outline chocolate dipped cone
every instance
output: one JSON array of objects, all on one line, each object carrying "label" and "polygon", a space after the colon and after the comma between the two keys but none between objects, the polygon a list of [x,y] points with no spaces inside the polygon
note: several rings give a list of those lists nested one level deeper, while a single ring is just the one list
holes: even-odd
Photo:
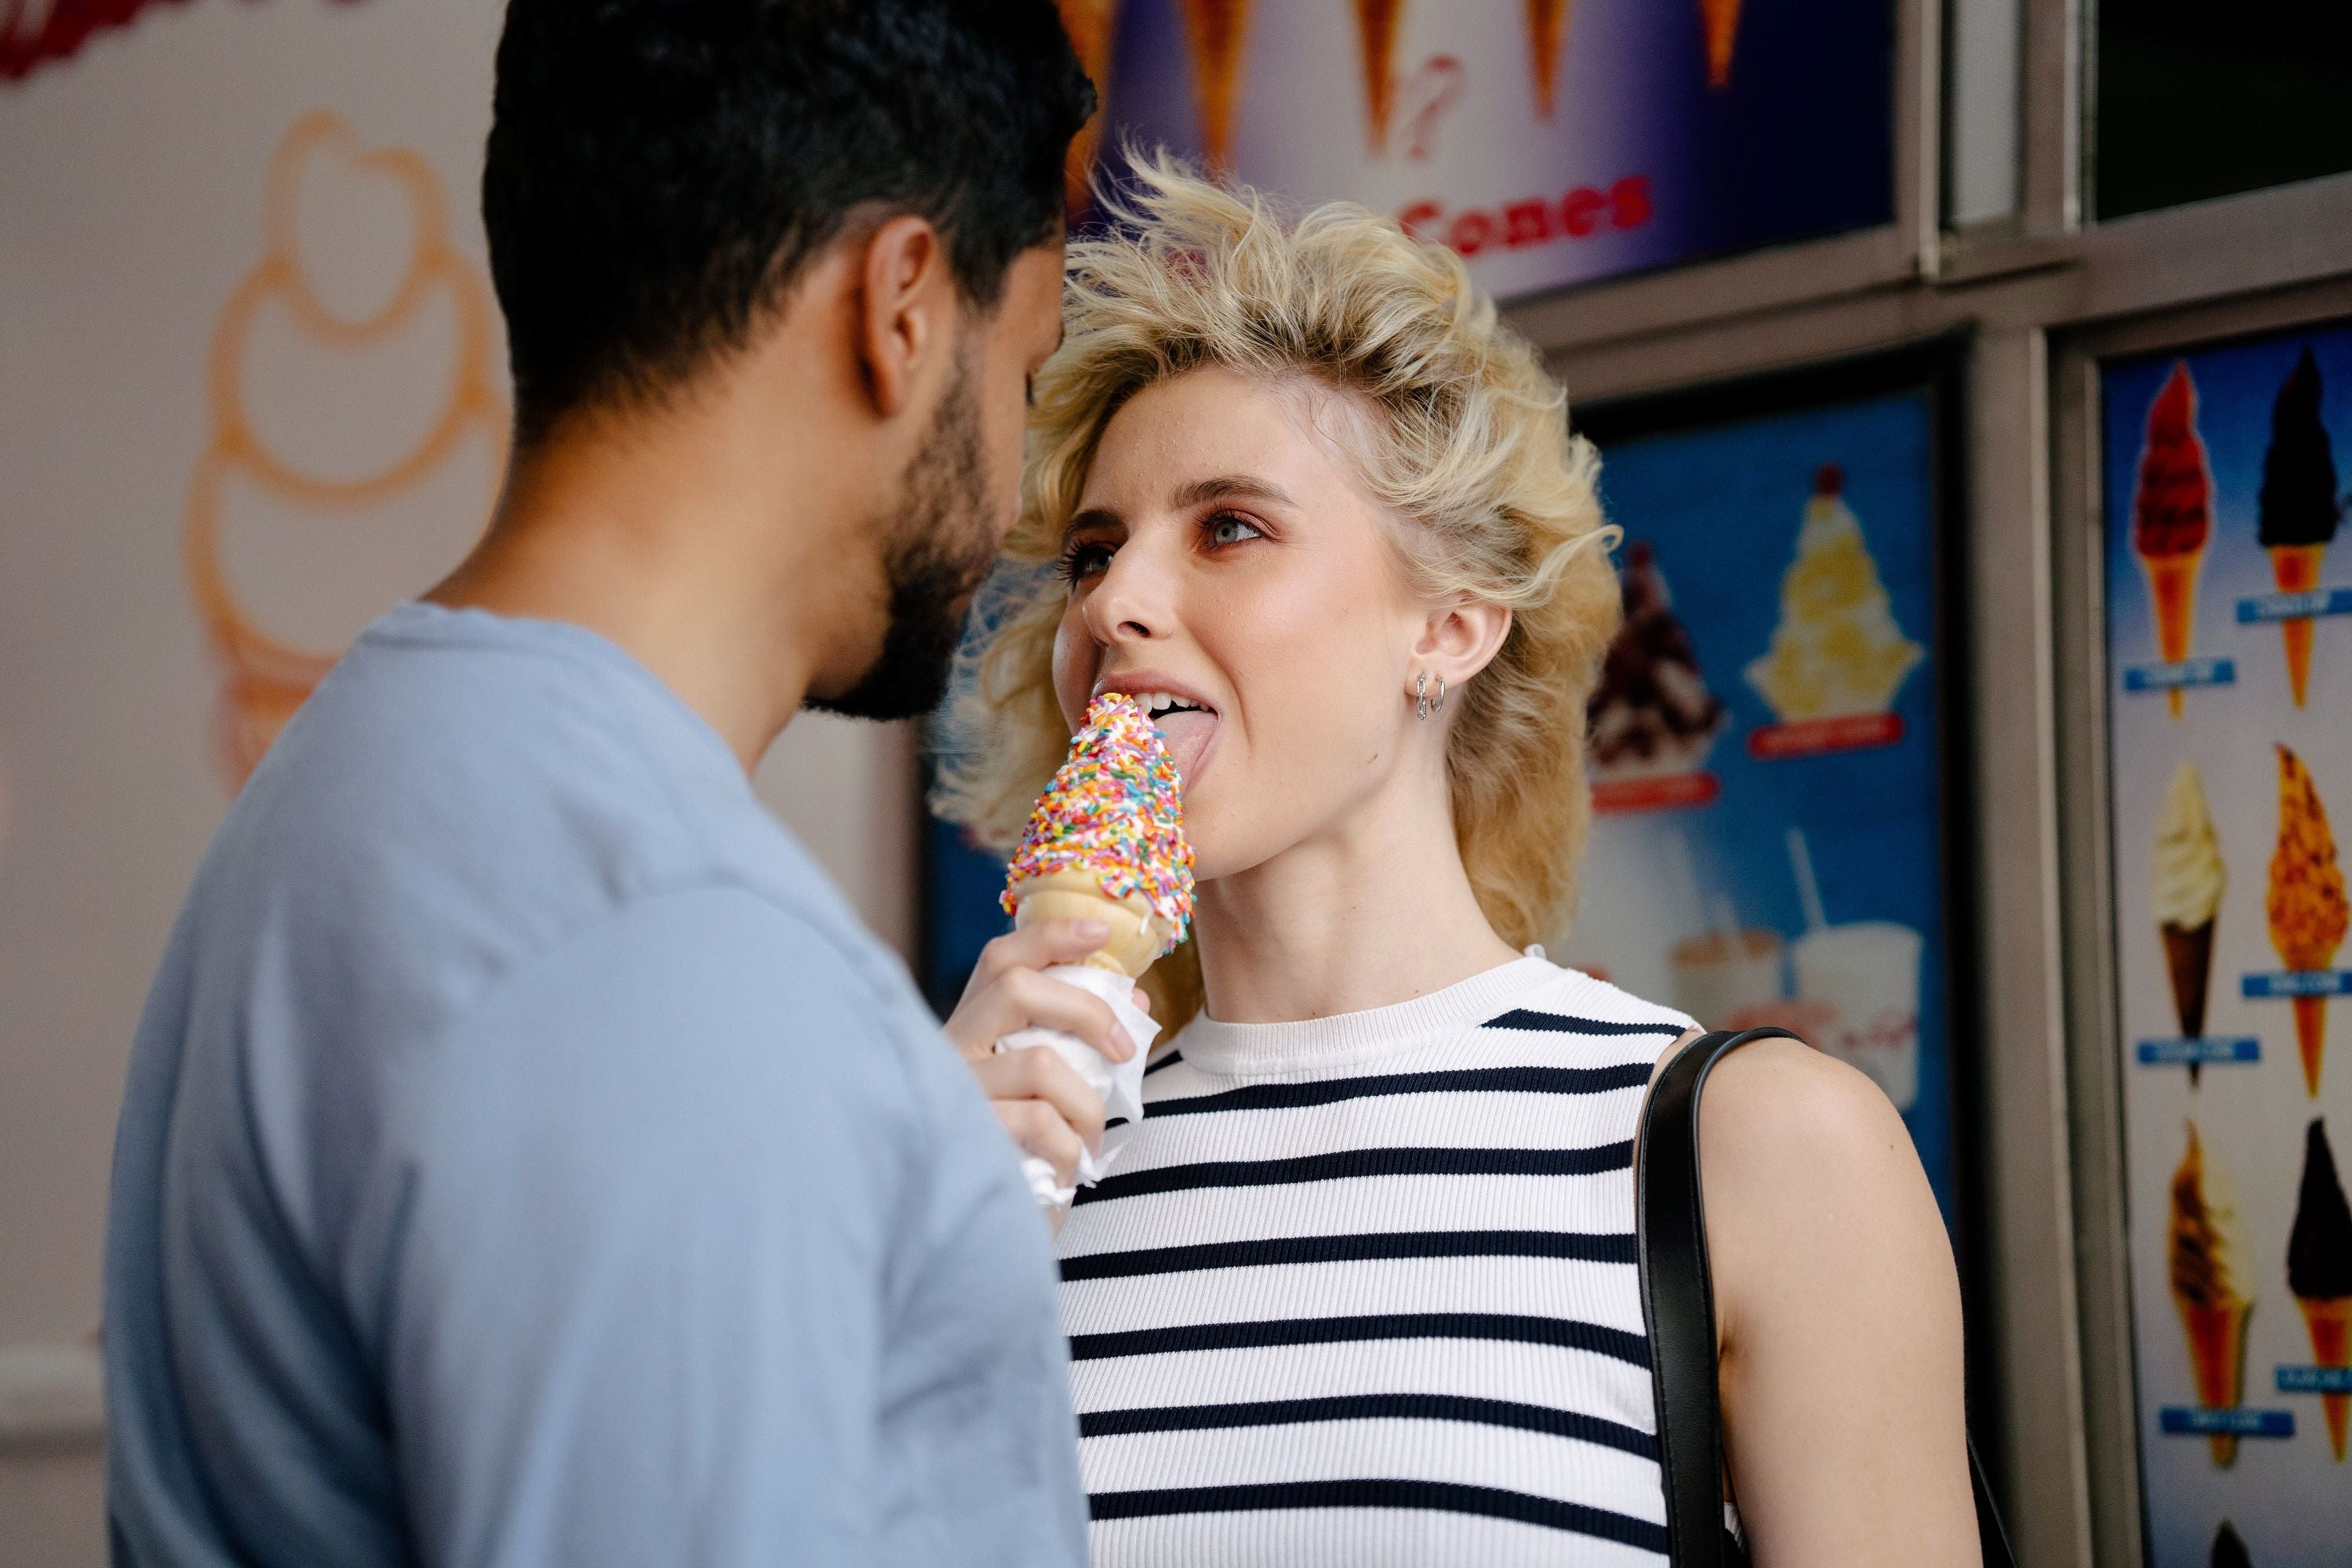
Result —
[{"label": "chocolate dipped cone", "polygon": [[1571,13],[1570,0],[1525,0],[1538,118],[1549,122],[1556,112],[1559,58]]},{"label": "chocolate dipped cone", "polygon": [[[2352,1364],[2347,1340],[2352,1338],[2352,1206],[2347,1205],[2322,1119],[2315,1118],[2307,1126],[2305,1157],[2287,1254],[2287,1280],[2304,1315],[2316,1366],[2341,1370]],[[2346,1458],[2347,1406],[2352,1406],[2352,1395],[2325,1391],[2321,1397],[2335,1459],[2340,1463]]]},{"label": "chocolate dipped cone", "polygon": [[[2278,589],[2286,594],[2307,593],[2318,586],[2322,556],[2337,531],[2342,510],[2330,438],[2322,416],[2323,383],[2315,355],[2306,344],[2275,397],[2258,500],[2258,542],[2269,552]],[[2305,705],[2313,630],[2310,617],[2287,618],[2280,623],[2293,701],[2299,708]]]},{"label": "chocolate dipped cone", "polygon": [[1385,153],[1393,110],[1395,88],[1394,55],[1404,0],[1353,0],[1372,148],[1378,153]]},{"label": "chocolate dipped cone", "polygon": [[[2189,1121],[2186,1155],[2173,1176],[2168,1244],[2168,1279],[2185,1332],[2199,1405],[2212,1410],[2234,1409],[2241,1402],[2245,1325],[2253,1303],[2236,1285],[2244,1271],[2234,1205],[2227,1200],[2228,1184],[2218,1167],[2208,1161],[2194,1121]],[[2215,1464],[2225,1467],[2234,1462],[2238,1436],[2225,1432],[2208,1436]]]},{"label": "chocolate dipped cone", "polygon": [[1181,11],[1195,78],[1195,90],[1205,156],[1212,172],[1221,174],[1230,171],[1230,155],[1251,0],[1181,0]]}]

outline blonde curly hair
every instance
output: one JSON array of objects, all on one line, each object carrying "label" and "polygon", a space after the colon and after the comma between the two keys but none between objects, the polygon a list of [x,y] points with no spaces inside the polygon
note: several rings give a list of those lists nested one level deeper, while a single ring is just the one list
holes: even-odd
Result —
[{"label": "blonde curly hair", "polygon": [[[1056,560],[1103,432],[1117,411],[1143,389],[1204,365],[1312,384],[1345,397],[1362,413],[1341,443],[1365,491],[1391,513],[1406,581],[1433,600],[1457,595],[1508,606],[1512,626],[1491,665],[1459,689],[1447,756],[1456,840],[1480,906],[1500,937],[1516,947],[1558,933],[1574,911],[1575,873],[1591,818],[1584,764],[1587,701],[1620,617],[1620,587],[1606,557],[1617,536],[1597,503],[1593,448],[1569,430],[1564,395],[1450,249],[1412,240],[1390,220],[1347,203],[1324,205],[1290,223],[1257,191],[1206,182],[1164,154],[1130,158],[1130,189],[1106,198],[1109,230],[1068,246],[1064,345],[1036,380],[1019,520],[1005,546],[1010,588],[948,709],[934,809],[991,846],[1010,849],[1070,739],[1052,683],[1052,645],[1067,600],[1059,575],[1038,569]],[[1198,958],[1189,943],[1156,965],[1146,982],[1171,1032],[1199,1007]]]}]

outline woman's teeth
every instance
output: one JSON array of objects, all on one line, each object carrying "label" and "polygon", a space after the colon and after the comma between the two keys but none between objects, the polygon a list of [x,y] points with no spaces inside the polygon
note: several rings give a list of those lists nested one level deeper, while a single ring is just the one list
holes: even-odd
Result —
[{"label": "woman's teeth", "polygon": [[1145,693],[1138,695],[1137,700],[1148,716],[1156,719],[1171,711],[1202,711],[1199,706],[1164,693]]}]

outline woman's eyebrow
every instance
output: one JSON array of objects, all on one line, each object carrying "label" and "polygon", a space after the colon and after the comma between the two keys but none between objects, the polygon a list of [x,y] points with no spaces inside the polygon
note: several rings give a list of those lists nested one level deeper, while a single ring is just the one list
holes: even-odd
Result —
[{"label": "woman's eyebrow", "polygon": [[1262,478],[1243,474],[1226,474],[1192,481],[1179,488],[1171,497],[1172,509],[1182,510],[1223,500],[1258,500],[1294,509],[1297,503],[1279,487]]},{"label": "woman's eyebrow", "polygon": [[1079,511],[1070,518],[1062,530],[1063,537],[1066,540],[1081,532],[1098,528],[1118,528],[1125,526],[1123,518],[1115,510],[1097,506]]}]

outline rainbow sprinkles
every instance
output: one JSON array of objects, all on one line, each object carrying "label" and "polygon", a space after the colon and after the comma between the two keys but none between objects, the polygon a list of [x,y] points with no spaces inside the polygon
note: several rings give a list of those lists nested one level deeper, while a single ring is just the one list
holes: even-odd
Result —
[{"label": "rainbow sprinkles", "polygon": [[1168,950],[1181,943],[1188,931],[1193,903],[1192,855],[1182,830],[1180,781],[1159,732],[1131,696],[1107,692],[1090,704],[1085,725],[1034,810],[1010,867],[1002,905],[1008,913],[1015,911],[1014,887],[1055,872],[1076,871],[1090,877],[1114,901],[1139,895],[1174,929]]}]

